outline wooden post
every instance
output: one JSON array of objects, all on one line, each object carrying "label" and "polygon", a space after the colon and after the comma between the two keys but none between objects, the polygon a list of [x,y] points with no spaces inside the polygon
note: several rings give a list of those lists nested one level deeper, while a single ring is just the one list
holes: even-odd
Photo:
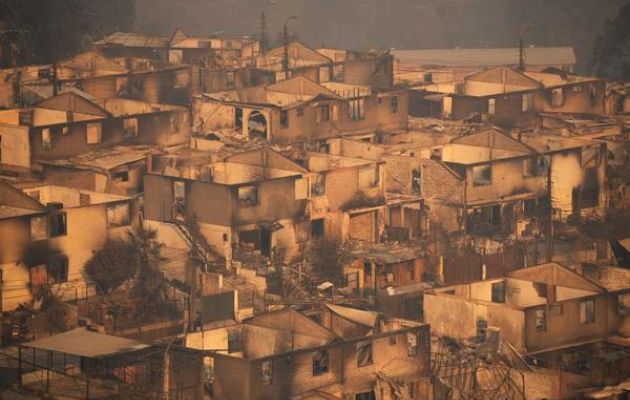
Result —
[{"label": "wooden post", "polygon": [[86,375],[86,400],[89,400],[90,398],[90,383],[89,370],[88,373]]},{"label": "wooden post", "polygon": [[19,388],[22,389],[22,347],[20,346],[18,346],[18,378]]},{"label": "wooden post", "polygon": [[52,353],[49,349],[47,352],[46,372],[46,392],[49,397],[50,397],[50,378],[51,358]]}]

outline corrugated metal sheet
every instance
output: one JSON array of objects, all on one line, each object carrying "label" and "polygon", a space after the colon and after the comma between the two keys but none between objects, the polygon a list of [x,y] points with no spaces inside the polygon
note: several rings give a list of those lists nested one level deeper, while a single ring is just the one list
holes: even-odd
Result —
[{"label": "corrugated metal sheet", "polygon": [[[460,49],[438,50],[398,50],[392,51],[393,56],[403,64],[422,66],[469,67],[485,67],[505,65],[519,65],[519,48],[503,48],[501,49]],[[553,65],[576,65],[576,57],[573,47],[536,47],[534,48],[525,48],[525,63],[530,66]]]},{"label": "corrugated metal sheet", "polygon": [[24,347],[46,350],[62,353],[91,358],[96,358],[136,351],[150,347],[151,346],[135,340],[103,334],[95,332],[89,331],[83,328],[78,328],[73,330],[39,340],[32,341],[22,345]]}]

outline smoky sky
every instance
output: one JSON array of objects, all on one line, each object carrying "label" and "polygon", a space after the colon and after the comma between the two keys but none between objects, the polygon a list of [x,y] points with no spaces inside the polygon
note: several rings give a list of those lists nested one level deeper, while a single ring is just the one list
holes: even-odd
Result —
[{"label": "smoky sky", "polygon": [[139,31],[167,35],[178,25],[193,34],[257,34],[260,30],[260,13],[266,13],[268,38],[276,39],[286,18],[293,15],[299,18],[291,22],[290,29],[299,39],[312,46],[326,46],[365,50],[373,48],[412,48],[499,47],[516,46],[521,35],[527,45],[548,46],[575,46],[580,63],[587,63],[596,36],[603,32],[606,19],[612,16],[626,0],[136,0],[136,27]]}]

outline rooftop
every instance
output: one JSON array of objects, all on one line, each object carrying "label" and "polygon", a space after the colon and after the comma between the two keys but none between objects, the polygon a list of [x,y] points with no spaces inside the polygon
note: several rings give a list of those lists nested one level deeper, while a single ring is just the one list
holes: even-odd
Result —
[{"label": "rooftop", "polygon": [[43,160],[36,160],[42,164],[72,168],[105,171],[121,166],[146,159],[149,154],[154,150],[153,146],[138,145],[136,146],[115,146],[96,150],[73,157],[65,159]]},{"label": "rooftop", "polygon": [[[430,50],[392,50],[394,57],[403,63],[427,66],[462,67],[486,67],[504,65],[518,65],[520,48],[497,48],[493,49],[452,49]],[[574,65],[577,61],[573,47],[529,47],[524,49],[525,64],[529,66],[548,65]]]},{"label": "rooftop", "polygon": [[52,185],[30,186],[22,189],[24,193],[43,204],[52,203],[62,203],[64,208],[71,208],[80,207],[117,202],[130,200],[129,197],[90,191],[60,186]]},{"label": "rooftop", "polygon": [[331,98],[339,98],[339,96],[332,91],[304,77],[297,77],[266,86],[251,87],[243,89],[213,93],[202,95],[206,98],[223,102],[270,106],[282,108],[293,108],[297,106],[311,101],[320,96]]},{"label": "rooftop", "polygon": [[84,328],[78,328],[73,330],[49,337],[29,342],[21,345],[23,347],[69,354],[89,358],[100,358],[118,355],[132,352],[148,348],[150,345],[134,340],[99,333],[88,330]]}]

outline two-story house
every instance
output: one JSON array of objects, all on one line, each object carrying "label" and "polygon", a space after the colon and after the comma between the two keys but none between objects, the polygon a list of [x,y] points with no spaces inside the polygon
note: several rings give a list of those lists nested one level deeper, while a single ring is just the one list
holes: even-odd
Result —
[{"label": "two-story house", "polygon": [[2,219],[0,223],[2,236],[0,268],[2,272],[2,310],[7,311],[12,310],[22,303],[28,303],[41,285],[52,285],[64,300],[72,300],[94,294],[94,290],[85,279],[83,272],[84,265],[92,256],[94,251],[100,249],[109,238],[122,237],[132,224],[135,204],[132,198],[51,185],[29,186],[19,190],[0,179]]},{"label": "two-story house", "polygon": [[[575,75],[553,69],[540,72],[528,71],[520,71],[507,67],[496,67],[466,76],[462,82],[443,82],[431,84],[412,91],[412,101],[411,114],[419,116],[433,115],[456,119],[466,119],[476,117],[486,118],[496,124],[507,128],[536,126],[541,124],[536,115],[541,112],[552,113],[604,114],[605,80],[598,78]],[[431,103],[439,103],[439,107],[432,107]]]},{"label": "two-story house", "polygon": [[401,397],[416,400],[432,398],[432,386],[430,382],[430,338],[428,325],[402,320],[391,320],[377,313],[330,304],[325,306],[311,318],[290,308],[258,315],[239,324],[187,334],[185,345],[190,348],[213,350],[211,366],[213,373],[212,386],[216,397],[227,399],[274,399],[283,398],[365,400],[381,399],[392,400]]},{"label": "two-story house", "polygon": [[193,105],[193,124],[200,133],[205,134],[215,131],[224,131],[250,138],[260,138],[276,142],[308,141],[346,135],[373,135],[378,131],[405,131],[407,124],[407,93],[403,90],[373,91],[370,87],[333,83],[321,85],[302,76],[298,76],[275,84],[230,91],[205,94],[194,98]]},{"label": "two-story house", "polygon": [[485,341],[489,328],[497,331],[501,341],[506,342],[542,366],[588,376],[596,384],[617,384],[614,379],[626,379],[628,346],[627,342],[628,326],[627,299],[618,289],[625,284],[617,283],[609,290],[557,263],[548,263],[511,271],[506,277],[424,291],[424,317],[434,334],[462,340]]},{"label": "two-story house", "polygon": [[[123,187],[130,182],[129,172],[123,165],[133,162],[141,162],[151,147],[163,147],[185,143],[189,140],[189,113],[185,107],[149,103],[133,100],[114,98],[97,101],[83,92],[71,91],[43,100],[32,107],[0,111],[0,161],[2,168],[24,170],[32,169],[54,179],[60,175],[73,182],[81,182],[80,187],[87,189],[105,188],[120,181]],[[131,157],[116,158],[111,149],[114,145],[136,146],[136,154]],[[93,163],[91,169],[79,160],[74,157],[99,158],[99,162]],[[136,192],[141,191],[136,176],[134,182],[123,189]],[[97,157],[88,154],[97,152]]]}]

